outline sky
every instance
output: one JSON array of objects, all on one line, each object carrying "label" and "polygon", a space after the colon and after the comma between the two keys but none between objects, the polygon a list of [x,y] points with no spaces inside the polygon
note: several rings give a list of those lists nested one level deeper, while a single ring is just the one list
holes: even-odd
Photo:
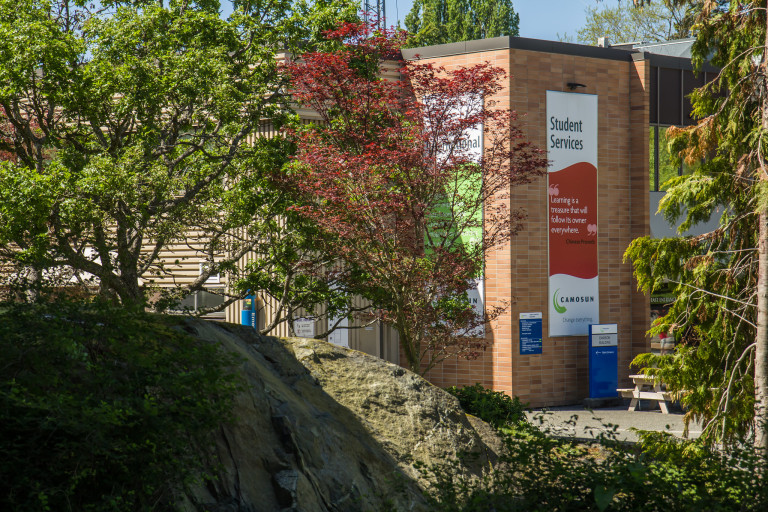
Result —
[{"label": "sky", "polygon": [[[559,0],[512,0],[513,7],[520,17],[520,36],[530,38],[549,40],[558,40],[567,33],[575,38],[576,31],[585,24],[585,8],[589,6],[603,5],[616,6],[620,0]],[[385,0],[388,21],[387,25],[395,25],[399,19],[400,25],[404,28],[404,18],[412,8],[413,0]],[[231,11],[230,2],[222,1],[223,13],[226,17]],[[361,5],[365,1],[360,0]],[[628,2],[631,0],[622,0]]]},{"label": "sky", "polygon": [[[570,34],[575,37],[576,31],[585,24],[585,7],[599,5],[596,0],[512,0],[513,7],[520,17],[520,36],[524,37],[549,40],[559,40],[558,35]],[[395,24],[395,19],[399,19],[404,28],[403,20],[412,7],[413,0],[386,0],[387,17],[393,22],[387,24]],[[617,5],[617,0],[602,0],[604,4],[612,6]]]}]

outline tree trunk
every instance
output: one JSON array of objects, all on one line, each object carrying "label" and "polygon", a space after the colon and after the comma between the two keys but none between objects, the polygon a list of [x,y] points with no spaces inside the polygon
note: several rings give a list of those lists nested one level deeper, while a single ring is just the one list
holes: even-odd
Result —
[{"label": "tree trunk", "polygon": [[755,363],[754,373],[755,395],[755,447],[768,449],[768,212],[763,209],[759,212],[758,269],[757,298],[757,319]]},{"label": "tree trunk", "polygon": [[[757,325],[755,343],[754,383],[755,391],[755,437],[754,444],[756,448],[768,449],[768,211],[763,203],[759,206],[758,257],[757,306]],[[766,30],[760,68],[764,81],[768,76],[768,16],[766,16]],[[762,100],[761,125],[762,131],[768,131],[768,97],[764,90]],[[764,186],[768,180],[764,162],[760,160],[759,179]],[[759,155],[762,148],[758,148]]]},{"label": "tree trunk", "polygon": [[27,275],[28,282],[26,292],[26,298],[28,302],[35,302],[39,299],[40,293],[39,295],[41,280],[41,273],[39,269],[33,266],[29,268]]}]

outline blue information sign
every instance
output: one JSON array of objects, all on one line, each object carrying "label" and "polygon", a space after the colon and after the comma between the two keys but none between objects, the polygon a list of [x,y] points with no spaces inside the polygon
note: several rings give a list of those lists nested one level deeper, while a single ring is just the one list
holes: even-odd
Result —
[{"label": "blue information sign", "polygon": [[589,388],[590,398],[613,398],[617,397],[618,377],[618,359],[617,324],[590,324],[589,329]]},{"label": "blue information sign", "polygon": [[542,354],[542,312],[535,313],[520,313],[519,323],[520,343],[520,355],[538,354]]}]

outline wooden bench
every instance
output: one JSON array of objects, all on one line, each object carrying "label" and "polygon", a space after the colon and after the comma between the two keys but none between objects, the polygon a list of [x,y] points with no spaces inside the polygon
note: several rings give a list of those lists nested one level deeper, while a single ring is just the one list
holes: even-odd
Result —
[{"label": "wooden bench", "polygon": [[651,353],[658,355],[662,355],[672,353],[676,345],[673,340],[668,342],[651,342]]},{"label": "wooden bench", "polygon": [[663,414],[669,414],[668,404],[672,401],[672,394],[662,389],[662,384],[660,380],[651,376],[643,375],[629,375],[635,384],[635,388],[620,388],[616,390],[622,398],[630,398],[631,400],[628,410],[635,411],[638,405],[640,400],[650,400],[658,403]]}]

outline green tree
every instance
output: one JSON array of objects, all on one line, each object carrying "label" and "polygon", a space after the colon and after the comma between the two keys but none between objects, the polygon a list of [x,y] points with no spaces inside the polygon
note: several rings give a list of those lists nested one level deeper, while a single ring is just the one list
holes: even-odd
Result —
[{"label": "green tree", "polygon": [[[284,92],[286,81],[278,63],[281,55],[341,18],[353,17],[357,5],[343,1],[300,2],[239,0],[231,17],[222,20],[219,1],[104,0],[96,11],[81,0],[0,0],[0,156],[0,258],[17,268],[17,276],[58,278],[69,287],[78,281],[124,303],[158,299],[153,282],[169,273],[167,253],[174,246],[192,246],[203,265],[199,277],[158,305],[170,303],[202,286],[216,272],[238,277],[237,261],[251,251],[259,253],[265,239],[304,228],[280,220],[287,206],[285,198],[269,188],[267,177],[281,168],[292,146],[280,137],[260,137],[265,122],[278,129],[289,108]],[[234,290],[227,300],[238,298]]]},{"label": "green tree", "polygon": [[407,42],[408,47],[415,47],[511,35],[515,36],[519,35],[519,16],[514,10],[511,0],[415,0],[411,10],[405,18],[406,28],[411,34]]},{"label": "green tree", "polygon": [[671,147],[690,163],[705,161],[692,174],[673,179],[661,207],[670,220],[679,217],[685,208],[688,213],[681,230],[712,215],[722,215],[719,229],[696,238],[656,240],[645,238],[634,241],[625,255],[635,264],[635,273],[643,289],[650,290],[669,279],[676,287],[677,300],[656,331],[673,328],[684,345],[673,357],[657,361],[645,355],[639,362],[659,362],[660,371],[677,389],[686,390],[691,412],[708,420],[708,434],[720,439],[753,431],[755,446],[768,449],[768,166],[764,158],[768,149],[768,92],[764,86],[768,77],[768,37],[765,1],[694,1],[697,10],[696,41],[693,48],[694,62],[700,66],[707,57],[722,70],[716,79],[692,95],[698,125],[676,132]]},{"label": "green tree", "polygon": [[641,41],[650,42],[666,41],[690,36],[690,21],[686,16],[687,6],[669,5],[660,1],[635,7],[629,1],[619,2],[614,6],[604,4],[600,6],[589,6],[585,7],[586,21],[584,26],[577,31],[576,39],[580,44],[596,45],[599,37],[605,37],[612,43]]},{"label": "green tree", "polygon": [[10,511],[108,511],[119,512],[175,510],[179,496],[193,484],[200,485],[203,476],[214,476],[216,469],[209,464],[208,451],[221,424],[232,419],[233,398],[240,381],[231,371],[239,362],[236,356],[222,353],[219,346],[186,335],[181,321],[147,314],[130,307],[115,307],[96,301],[85,305],[59,301],[40,304],[1,304],[0,309],[0,348],[3,370],[0,381],[0,509]]}]

